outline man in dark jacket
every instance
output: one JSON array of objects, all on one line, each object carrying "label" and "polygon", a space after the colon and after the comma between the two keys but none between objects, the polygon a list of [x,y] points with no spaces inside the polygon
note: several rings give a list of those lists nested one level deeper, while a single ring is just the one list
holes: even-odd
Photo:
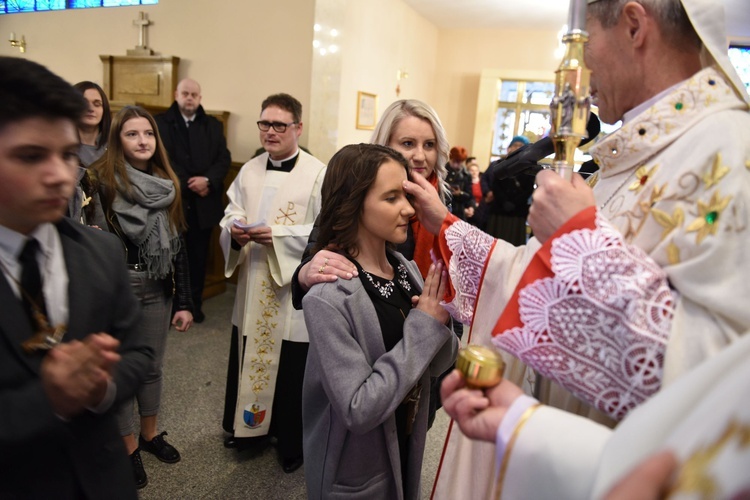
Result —
[{"label": "man in dark jacket", "polygon": [[202,311],[202,296],[205,280],[207,257],[212,231],[224,214],[223,183],[231,162],[230,154],[227,148],[222,126],[218,120],[206,114],[201,104],[201,87],[196,81],[187,78],[180,81],[175,92],[175,101],[168,111],[155,117],[163,143],[169,155],[172,167],[180,179],[185,215],[188,226],[185,239],[187,245],[194,310],[194,322],[201,323],[205,317]]},{"label": "man in dark jacket", "polygon": [[[526,222],[529,211],[530,199],[534,189],[535,177],[523,172],[511,177],[499,180],[495,178],[496,168],[495,163],[488,168],[481,180],[483,192],[487,193],[484,200],[488,203],[489,211],[485,231],[495,237],[509,242],[517,246],[525,244],[528,236]],[[508,155],[531,142],[523,135],[513,137],[507,149]]]}]

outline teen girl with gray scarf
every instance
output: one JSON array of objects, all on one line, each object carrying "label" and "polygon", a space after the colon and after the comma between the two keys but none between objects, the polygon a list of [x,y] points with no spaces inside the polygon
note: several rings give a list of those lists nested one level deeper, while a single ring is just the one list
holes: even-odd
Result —
[{"label": "teen girl with gray scarf", "polygon": [[[141,331],[154,350],[155,362],[145,382],[136,393],[140,417],[140,435],[136,442],[132,402],[123,404],[119,411],[120,429],[132,462],[136,485],[139,489],[148,483],[140,454],[141,449],[150,452],[163,462],[174,463],[180,460],[180,453],[164,439],[165,431],[157,435],[157,420],[162,388],[162,365],[170,322],[179,331],[187,331],[193,321],[186,247],[180,234],[185,228],[178,180],[170,165],[153,117],[142,107],[126,105],[114,118],[110,132],[107,153],[93,165],[101,186],[100,191],[109,230],[119,237],[125,248],[131,284],[142,305]],[[176,312],[172,316],[174,298]]]}]

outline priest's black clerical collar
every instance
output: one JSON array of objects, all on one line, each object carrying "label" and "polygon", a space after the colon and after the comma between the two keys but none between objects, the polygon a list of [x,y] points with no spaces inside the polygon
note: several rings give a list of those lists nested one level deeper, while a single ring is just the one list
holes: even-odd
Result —
[{"label": "priest's black clerical collar", "polygon": [[299,150],[291,157],[284,160],[272,160],[269,155],[267,162],[267,170],[271,170],[285,172],[290,172],[295,165],[299,156]]}]

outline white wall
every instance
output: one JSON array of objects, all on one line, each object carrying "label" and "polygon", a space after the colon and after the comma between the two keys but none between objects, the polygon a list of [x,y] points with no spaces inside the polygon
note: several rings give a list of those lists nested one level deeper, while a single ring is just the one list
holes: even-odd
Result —
[{"label": "white wall", "polygon": [[[28,51],[23,56],[43,64],[73,83],[82,80],[103,81],[100,54],[123,55],[138,43],[138,28],[131,23],[142,9],[154,23],[149,29],[149,45],[161,54],[181,57],[180,77],[190,76],[202,83],[204,108],[231,111],[228,143],[234,161],[246,161],[260,144],[256,124],[261,101],[269,94],[282,91],[295,95],[303,104],[304,131],[301,142],[323,161],[345,144],[370,141],[371,131],[355,129],[357,91],[362,91],[378,95],[377,115],[397,98],[418,98],[435,107],[448,133],[450,144],[472,148],[481,74],[483,70],[553,72],[559,62],[552,56],[557,43],[556,32],[510,30],[440,30],[400,0],[279,0],[273,3],[256,0],[160,0],[159,5],[0,15],[0,38],[5,40],[10,32],[26,36]],[[313,25],[315,21],[338,27],[340,52],[332,58],[312,51]],[[401,94],[396,97],[396,73],[400,68],[410,75],[400,82]],[[6,42],[0,44],[0,55],[22,55]]]},{"label": "white wall", "polygon": [[[557,33],[552,31],[486,30],[441,30],[438,47],[441,72],[436,82],[434,107],[440,110],[441,119],[446,129],[451,145],[460,145],[466,147],[470,154],[478,157],[481,166],[489,157],[490,143],[486,148],[486,159],[484,151],[473,151],[481,73],[490,70],[498,74],[512,74],[514,78],[522,78],[525,74],[532,78],[546,77],[550,80],[554,80],[554,72],[560,64],[560,59],[555,57],[554,52],[558,44]],[[480,104],[489,117],[495,110],[495,103],[489,100]]]},{"label": "white wall", "polygon": [[[139,11],[146,11],[154,24],[148,28],[149,36],[148,45],[161,54],[180,57],[180,77],[190,76],[202,84],[204,108],[231,111],[228,144],[234,161],[246,161],[260,144],[256,123],[262,100],[271,93],[288,92],[301,101],[307,114],[310,99],[311,53],[314,2],[310,0],[280,0],[272,3],[255,0],[161,0],[158,5],[25,13],[0,16],[0,38],[6,40],[10,32],[25,36],[28,45],[26,54],[21,54],[6,41],[0,43],[0,55],[22,56],[45,65],[72,83],[82,80],[102,81],[103,72],[99,54],[123,55],[138,44],[138,28],[132,24]],[[306,143],[307,136],[303,134],[302,143]]]}]

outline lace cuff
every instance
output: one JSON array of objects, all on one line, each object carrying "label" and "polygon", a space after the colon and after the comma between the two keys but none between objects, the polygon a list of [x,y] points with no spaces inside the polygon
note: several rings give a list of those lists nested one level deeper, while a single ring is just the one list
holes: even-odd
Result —
[{"label": "lace cuff", "polygon": [[485,266],[495,242],[494,238],[466,222],[456,219],[441,235],[444,240],[442,247],[447,246],[450,255],[442,255],[447,263],[452,285],[454,290],[454,296],[443,304],[452,317],[467,325],[471,325],[477,298]]},{"label": "lace cuff", "polygon": [[661,384],[664,354],[674,312],[676,296],[669,287],[666,273],[640,248],[626,244],[619,232],[597,213],[594,229],[580,229],[558,236],[550,245],[550,259],[553,276],[537,280],[519,291],[518,305],[522,326],[516,326],[493,337],[495,345],[513,354],[540,373],[564,386],[578,397],[611,416],[620,419],[656,392]]}]

